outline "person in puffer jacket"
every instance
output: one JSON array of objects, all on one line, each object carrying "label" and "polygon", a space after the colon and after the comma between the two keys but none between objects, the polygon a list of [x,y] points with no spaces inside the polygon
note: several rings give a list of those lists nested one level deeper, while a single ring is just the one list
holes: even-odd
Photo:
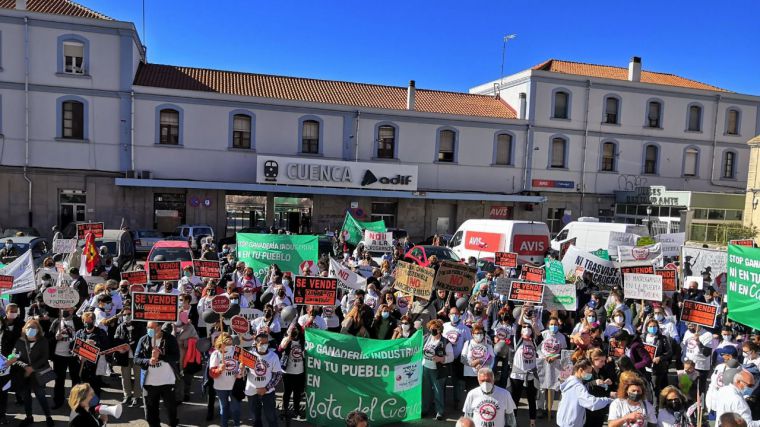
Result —
[{"label": "person in puffer jacket", "polygon": [[613,399],[604,397],[597,397],[590,395],[583,381],[589,381],[592,377],[592,363],[587,359],[582,359],[574,365],[573,370],[574,375],[571,376],[562,383],[560,387],[562,396],[556,418],[556,422],[559,427],[580,427],[584,425],[586,414],[586,409],[593,411],[603,409],[612,403]]}]

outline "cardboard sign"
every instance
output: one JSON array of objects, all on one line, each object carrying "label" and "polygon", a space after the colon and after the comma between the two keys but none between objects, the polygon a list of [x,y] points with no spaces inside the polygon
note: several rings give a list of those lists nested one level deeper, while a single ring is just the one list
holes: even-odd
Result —
[{"label": "cardboard sign", "polygon": [[512,281],[508,299],[513,301],[517,301],[527,303],[533,303],[540,304],[543,300],[544,285],[540,283],[533,283],[518,281]]},{"label": "cardboard sign", "polygon": [[193,267],[194,275],[199,277],[206,278],[211,278],[218,279],[222,277],[221,272],[220,262],[211,260],[193,260]]},{"label": "cardboard sign", "polygon": [[545,271],[542,267],[538,267],[529,265],[523,265],[521,271],[520,279],[526,281],[531,282],[535,282],[540,283],[544,281]]},{"label": "cardboard sign", "polygon": [[93,294],[95,288],[98,284],[105,283],[105,279],[99,276],[85,276],[82,278],[84,278],[88,285],[88,290],[90,294]]},{"label": "cardboard sign", "polygon": [[245,317],[240,315],[235,315],[230,320],[230,325],[232,330],[238,334],[244,334],[248,333],[250,326],[249,322]]},{"label": "cardboard sign", "polygon": [[211,303],[211,307],[212,311],[218,314],[224,314],[229,310],[231,303],[230,298],[226,295],[217,295],[212,298]]},{"label": "cardboard sign", "polygon": [[85,360],[96,364],[99,352],[98,347],[89,344],[84,341],[78,337],[75,341],[72,353],[81,357]]},{"label": "cardboard sign", "polygon": [[130,294],[133,294],[139,292],[145,292],[145,286],[141,284],[130,285],[129,290]]},{"label": "cardboard sign", "polygon": [[132,317],[133,321],[139,321],[148,322],[152,321],[163,322],[177,322],[178,318],[178,307],[179,295],[139,292],[132,295]]},{"label": "cardboard sign", "polygon": [[[682,277],[693,276],[699,276],[706,272],[708,267],[710,267],[711,279],[713,279],[722,273],[727,272],[728,255],[726,251],[716,250],[711,249],[690,247],[685,246],[682,248],[681,267]],[[684,280],[682,283],[686,283]]]},{"label": "cardboard sign", "polygon": [[79,302],[79,295],[76,289],[68,287],[48,287],[43,293],[43,300],[47,306],[58,309],[66,309],[75,307]]},{"label": "cardboard sign", "polygon": [[337,279],[333,278],[302,276],[295,276],[294,301],[295,304],[318,305],[335,305],[337,289]]},{"label": "cardboard sign", "polygon": [[560,260],[564,257],[568,250],[571,246],[576,246],[577,238],[574,237],[574,238],[566,240],[560,244],[560,251],[559,258]]},{"label": "cardboard sign", "polygon": [[87,233],[92,233],[96,239],[104,237],[104,222],[99,222],[95,223],[85,223],[77,224],[77,239],[84,239]]},{"label": "cardboard sign", "polygon": [[611,357],[615,358],[619,358],[625,355],[626,348],[623,342],[619,342],[614,339],[610,339],[608,354]]},{"label": "cardboard sign", "polygon": [[494,293],[501,295],[508,295],[511,288],[511,279],[504,277],[499,277],[495,279],[495,286]]},{"label": "cardboard sign", "polygon": [[646,261],[662,265],[663,256],[662,251],[662,245],[658,243],[657,244],[642,246],[618,246],[618,261],[623,262],[628,261],[641,262]]},{"label": "cardboard sign", "polygon": [[662,288],[663,292],[675,292],[677,289],[677,271],[669,269],[656,269],[654,273],[662,277]]},{"label": "cardboard sign", "polygon": [[684,300],[683,302],[681,314],[681,321],[688,323],[693,323],[701,325],[708,328],[714,328],[718,313],[719,307],[708,304],[688,300]]},{"label": "cardboard sign", "polygon": [[14,278],[15,280],[14,276],[8,275],[0,275],[0,289],[11,289],[13,286]]},{"label": "cardboard sign", "polygon": [[557,284],[557,285],[544,286],[544,296],[543,303],[546,310],[564,310],[573,312],[577,310],[577,294],[575,284]]},{"label": "cardboard sign", "polygon": [[454,292],[470,292],[476,280],[476,270],[466,265],[449,261],[442,261],[435,277],[434,288]]},{"label": "cardboard sign", "polygon": [[121,272],[121,280],[127,280],[130,285],[144,285],[148,283],[148,272],[143,270],[141,271],[139,270],[137,271]]},{"label": "cardboard sign", "polygon": [[152,261],[147,263],[148,267],[149,277],[151,282],[170,281],[178,281],[181,276],[181,261],[172,261],[158,262]]},{"label": "cardboard sign", "polygon": [[662,277],[654,274],[646,274],[626,273],[624,276],[624,295],[626,299],[643,300],[662,302]]},{"label": "cardboard sign", "polygon": [[754,240],[752,239],[736,239],[734,240],[730,240],[729,243],[731,245],[735,245],[749,247],[754,247]]},{"label": "cardboard sign", "polygon": [[548,258],[544,258],[544,264],[545,276],[544,283],[551,284],[565,284],[566,280],[565,279],[564,269],[562,263],[559,261]]},{"label": "cardboard sign", "polygon": [[517,268],[517,253],[509,252],[495,252],[495,265],[502,267],[509,268]]},{"label": "cardboard sign", "polygon": [[435,269],[424,267],[402,261],[398,261],[395,269],[396,279],[394,285],[399,291],[425,299],[429,299],[431,295],[435,276]]},{"label": "cardboard sign", "polygon": [[655,242],[662,244],[662,254],[666,257],[676,257],[681,255],[681,248],[685,242],[685,232],[677,233],[658,234],[654,236]]},{"label": "cardboard sign", "polygon": [[54,239],[52,246],[52,252],[55,254],[68,254],[76,252],[78,240],[76,239]]},{"label": "cardboard sign", "polygon": [[[650,357],[651,360],[653,361],[656,356],[657,346],[649,344],[643,343],[642,344],[645,350],[649,353]],[[654,363],[652,362],[650,364],[650,366]]]},{"label": "cardboard sign", "polygon": [[365,251],[374,252],[391,252],[393,249],[392,243],[393,243],[393,232],[380,232],[368,230],[364,230],[364,247]]},{"label": "cardboard sign", "polygon": [[131,349],[128,343],[124,343],[119,345],[100,352],[100,355],[107,355],[112,353],[121,352],[127,352]]},{"label": "cardboard sign", "polygon": [[255,369],[257,360],[256,356],[252,353],[238,346],[236,346],[234,350],[234,359],[242,363],[246,367],[251,369]]},{"label": "cardboard sign", "polygon": [[608,249],[607,247],[609,253],[614,255],[618,253],[618,246],[635,246],[639,236],[635,234],[631,233],[620,232],[614,231],[610,231],[609,234]]}]

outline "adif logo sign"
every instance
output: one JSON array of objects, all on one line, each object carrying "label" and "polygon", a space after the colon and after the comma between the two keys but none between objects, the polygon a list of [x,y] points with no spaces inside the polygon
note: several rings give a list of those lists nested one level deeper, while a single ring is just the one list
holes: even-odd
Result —
[{"label": "adif logo sign", "polygon": [[391,178],[385,177],[377,178],[374,173],[370,170],[366,170],[361,182],[361,186],[367,186],[379,182],[382,184],[401,185],[409,185],[412,180],[412,175],[397,175]]}]

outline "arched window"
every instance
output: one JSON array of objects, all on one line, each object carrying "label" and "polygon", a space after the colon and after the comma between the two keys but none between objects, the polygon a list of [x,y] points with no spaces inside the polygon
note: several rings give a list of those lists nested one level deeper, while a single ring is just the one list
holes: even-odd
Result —
[{"label": "arched window", "polygon": [[158,143],[168,145],[178,145],[179,143],[180,116],[179,111],[167,108],[160,110],[160,139]]},{"label": "arched window", "polygon": [[609,96],[605,98],[605,112],[604,123],[609,124],[618,124],[619,117],[619,113],[620,101],[617,97]]},{"label": "arched window", "polygon": [[731,135],[739,135],[739,124],[740,114],[737,109],[727,109],[726,128],[726,134]]},{"label": "arched window", "polygon": [[566,168],[567,140],[561,137],[554,137],[551,142],[550,163],[550,168]]},{"label": "arched window", "polygon": [[658,168],[659,152],[659,148],[655,145],[648,145],[645,147],[644,160],[644,174],[657,174]]},{"label": "arched window", "polygon": [[62,103],[61,130],[61,137],[67,139],[84,139],[84,131],[85,127],[84,122],[84,105],[82,102],[69,100]]},{"label": "arched window", "polygon": [[564,119],[569,119],[569,101],[570,97],[568,92],[561,91],[554,92],[553,107],[553,118]]},{"label": "arched window", "polygon": [[233,117],[233,127],[232,144],[233,148],[251,149],[252,120],[250,116],[245,114],[235,114]]},{"label": "arched window", "polygon": [[377,128],[377,158],[384,159],[391,159],[395,158],[396,132],[395,126],[387,125],[382,125]]},{"label": "arched window", "polygon": [[614,172],[616,169],[616,144],[613,142],[606,142],[602,144],[601,161],[601,170],[607,172]]},{"label": "arched window", "polygon": [[727,179],[731,179],[735,178],[736,174],[736,153],[733,151],[725,151],[723,157],[722,177]]},{"label": "arched window", "polygon": [[439,130],[437,161],[440,162],[446,162],[451,163],[455,162],[456,144],[456,131],[448,129]]},{"label": "arched window", "polygon": [[695,177],[698,173],[699,150],[694,147],[689,147],[684,150],[683,171],[683,176],[690,177]]},{"label": "arched window", "polygon": [[501,133],[496,136],[496,140],[495,155],[494,163],[497,165],[513,165],[512,157],[513,139],[512,135],[505,133]]},{"label": "arched window", "polygon": [[315,120],[303,120],[302,125],[301,152],[308,154],[319,154],[320,134],[320,123]]},{"label": "arched window", "polygon": [[647,105],[647,119],[646,126],[652,128],[662,128],[662,103],[659,101],[649,101]]},{"label": "arched window", "polygon": [[698,105],[690,105],[688,109],[688,118],[687,131],[702,131],[701,125],[702,111],[702,107]]}]

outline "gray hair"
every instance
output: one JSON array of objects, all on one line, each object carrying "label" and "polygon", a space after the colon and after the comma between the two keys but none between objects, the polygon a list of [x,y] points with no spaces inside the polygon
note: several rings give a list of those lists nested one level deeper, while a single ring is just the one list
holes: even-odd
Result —
[{"label": "gray hair", "polygon": [[475,427],[474,421],[470,418],[465,416],[461,416],[457,421],[455,427]]},{"label": "gray hair", "polygon": [[494,378],[494,373],[492,369],[488,367],[482,367],[478,370],[477,375],[478,377],[482,375],[487,375],[491,377],[492,378]]}]

